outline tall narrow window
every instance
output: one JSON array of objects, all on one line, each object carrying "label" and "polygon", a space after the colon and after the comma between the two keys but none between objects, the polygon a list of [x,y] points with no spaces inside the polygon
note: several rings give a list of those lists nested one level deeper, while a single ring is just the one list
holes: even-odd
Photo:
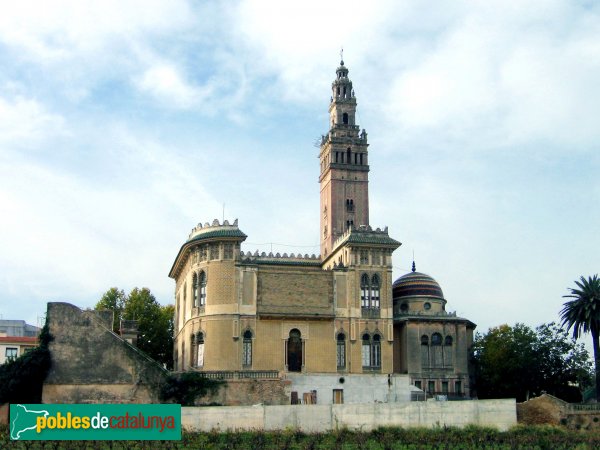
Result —
[{"label": "tall narrow window", "polygon": [[289,334],[287,345],[287,359],[288,371],[293,372],[301,372],[302,368],[302,362],[303,358],[302,351],[302,347],[301,332],[297,329],[292,329]]},{"label": "tall narrow window", "polygon": [[456,395],[462,395],[462,387],[461,382],[460,380],[456,380],[454,384],[455,392]]},{"label": "tall narrow window", "polygon": [[211,244],[210,247],[210,259],[213,260],[219,259],[219,245],[217,244]]},{"label": "tall narrow window", "polygon": [[182,326],[185,325],[186,319],[186,286],[184,283],[183,294],[183,300],[182,319]]},{"label": "tall narrow window", "polygon": [[381,368],[381,339],[380,335],[376,334],[372,338],[371,365],[372,368]]},{"label": "tall narrow window", "polygon": [[452,367],[453,363],[453,346],[452,348],[453,341],[452,337],[448,335],[445,339],[444,343],[444,347],[443,351],[444,355],[444,366],[447,367]]},{"label": "tall narrow window", "polygon": [[435,381],[431,380],[428,383],[428,392],[431,394],[435,393]]},{"label": "tall narrow window", "polygon": [[346,366],[346,354],[345,337],[344,333],[339,333],[337,336],[337,369],[344,369]]},{"label": "tall narrow window", "polygon": [[443,367],[442,341],[442,336],[438,333],[433,333],[431,338],[432,362],[433,367]]},{"label": "tall narrow window", "polygon": [[369,368],[371,364],[371,346],[370,337],[368,333],[364,333],[362,337],[362,364],[363,368]]},{"label": "tall narrow window", "polygon": [[197,347],[195,350],[197,354],[196,363],[197,367],[203,367],[204,363],[204,335],[202,332],[198,332],[196,336],[196,341]]},{"label": "tall narrow window", "polygon": [[350,164],[352,163],[351,155],[351,151],[349,147],[347,150],[347,163]]},{"label": "tall narrow window", "polygon": [[200,294],[199,299],[199,305],[201,306],[205,306],[206,304],[206,293],[207,279],[206,274],[204,271],[200,272],[199,281]]},{"label": "tall narrow window", "polygon": [[249,330],[245,330],[243,337],[243,348],[242,363],[244,367],[250,367],[252,364],[252,332]]},{"label": "tall narrow window", "polygon": [[377,274],[374,274],[371,280],[371,305],[369,305],[373,308],[379,308],[380,306],[380,283],[379,278]]},{"label": "tall narrow window", "polygon": [[429,338],[426,334],[421,337],[421,362],[422,368],[427,368],[430,366],[429,359]]},{"label": "tall narrow window", "polygon": [[198,277],[196,273],[194,273],[192,282],[193,288],[193,307],[198,307]]},{"label": "tall narrow window", "polygon": [[[185,341],[184,339],[182,343],[181,360],[181,369],[182,371],[185,370],[185,364],[186,360],[185,357],[186,357],[185,352]],[[193,352],[193,347],[192,350]]]},{"label": "tall narrow window", "polygon": [[196,367],[197,365],[197,357],[198,355],[196,351],[195,352],[196,346],[196,337],[193,333],[190,337],[190,347],[191,351],[189,356],[190,358],[190,362],[189,360],[190,367]]},{"label": "tall narrow window", "polygon": [[349,122],[348,115],[347,113],[343,113],[342,118],[343,124],[348,124]]},{"label": "tall narrow window", "polygon": [[361,307],[364,308],[368,308],[369,306],[369,278],[367,274],[363,274],[361,277]]},{"label": "tall narrow window", "polygon": [[224,245],[223,250],[224,254],[223,255],[223,259],[233,259],[233,244],[227,243],[225,244]]}]

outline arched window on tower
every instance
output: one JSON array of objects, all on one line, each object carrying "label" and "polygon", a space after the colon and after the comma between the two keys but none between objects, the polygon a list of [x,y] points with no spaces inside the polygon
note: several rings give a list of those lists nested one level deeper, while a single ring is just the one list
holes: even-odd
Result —
[{"label": "arched window on tower", "polygon": [[206,303],[206,293],[207,279],[206,274],[203,270],[202,272],[201,270],[198,282],[199,284],[200,291],[199,302],[199,306],[203,307]]},{"label": "arched window on tower", "polygon": [[361,307],[364,308],[368,308],[370,303],[369,300],[369,278],[367,274],[363,274],[361,277]]},{"label": "arched window on tower", "polygon": [[350,164],[352,163],[351,153],[351,149],[349,147],[347,150],[347,163]]},{"label": "arched window on tower", "polygon": [[243,335],[243,346],[242,365],[247,368],[252,366],[252,333],[250,330],[246,330]]},{"label": "arched window on tower", "polygon": [[192,281],[193,289],[193,306],[194,308],[198,307],[198,275],[194,272]]},{"label": "arched window on tower", "polygon": [[371,302],[370,307],[373,308],[379,308],[380,306],[380,283],[379,278],[377,274],[374,274],[371,280]]},{"label": "arched window on tower", "polygon": [[347,113],[343,113],[342,118],[343,124],[346,124],[346,126],[349,122],[349,118]]},{"label": "arched window on tower", "polygon": [[346,365],[346,355],[345,334],[340,332],[337,336],[337,370],[341,370],[345,369]]}]

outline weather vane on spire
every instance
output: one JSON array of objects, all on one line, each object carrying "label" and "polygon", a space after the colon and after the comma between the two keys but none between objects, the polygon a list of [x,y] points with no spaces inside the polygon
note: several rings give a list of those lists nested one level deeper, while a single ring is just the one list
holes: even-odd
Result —
[{"label": "weather vane on spire", "polygon": [[344,64],[343,59],[343,47],[341,47],[340,53],[341,65],[343,65]]}]

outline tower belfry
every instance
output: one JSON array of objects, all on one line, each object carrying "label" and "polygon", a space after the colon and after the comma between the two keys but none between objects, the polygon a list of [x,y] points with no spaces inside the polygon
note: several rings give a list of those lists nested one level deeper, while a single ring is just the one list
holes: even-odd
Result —
[{"label": "tower belfry", "polygon": [[330,122],[329,132],[322,137],[320,149],[320,189],[321,255],[325,259],[331,251],[336,240],[348,230],[356,227],[369,225],[368,178],[368,151],[367,134],[364,129],[360,132],[356,120],[356,108],[357,104],[352,82],[348,77],[348,70],[342,59],[336,71],[336,77],[332,84],[332,94],[329,108]]}]

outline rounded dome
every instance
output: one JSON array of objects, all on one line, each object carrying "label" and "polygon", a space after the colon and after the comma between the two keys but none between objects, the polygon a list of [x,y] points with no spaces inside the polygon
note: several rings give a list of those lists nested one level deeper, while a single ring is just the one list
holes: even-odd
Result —
[{"label": "rounded dome", "polygon": [[395,299],[405,297],[432,297],[444,300],[443,292],[439,284],[429,275],[418,272],[412,272],[398,278],[393,284],[393,298]]}]

